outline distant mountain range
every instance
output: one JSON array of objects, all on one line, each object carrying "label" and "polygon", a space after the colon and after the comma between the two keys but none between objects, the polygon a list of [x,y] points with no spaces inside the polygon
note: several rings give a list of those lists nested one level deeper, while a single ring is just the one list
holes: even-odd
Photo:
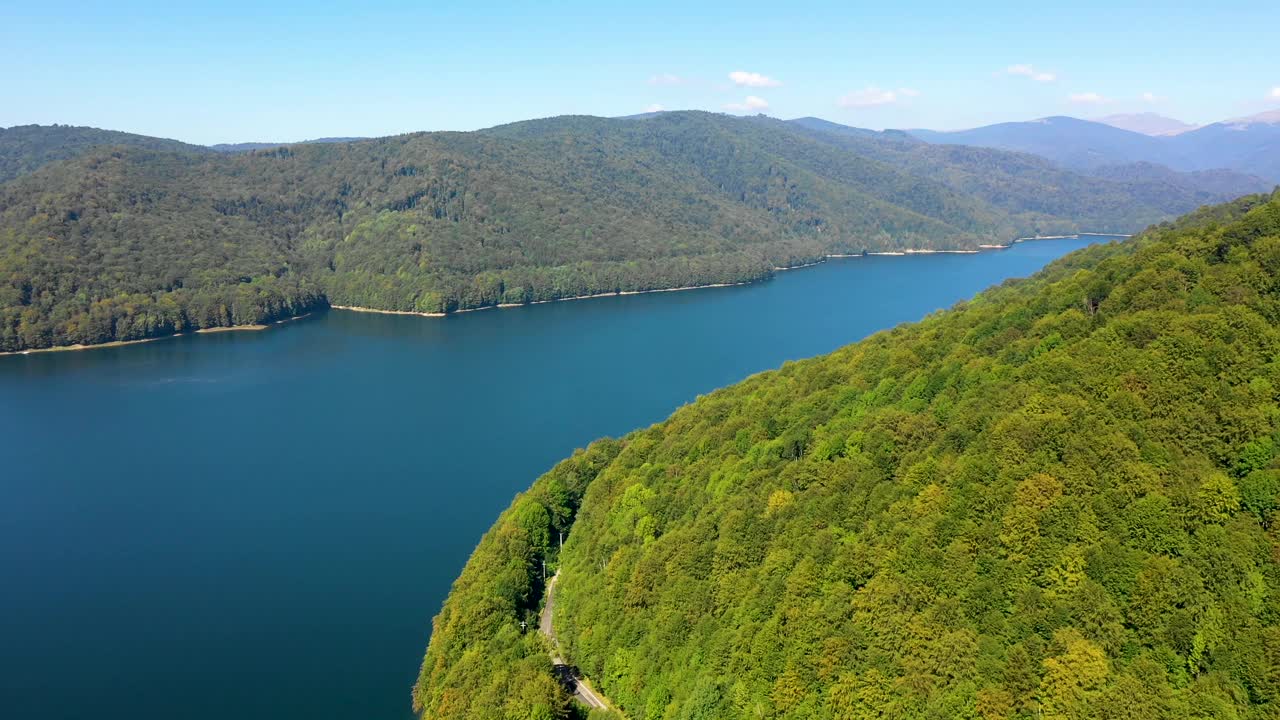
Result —
[{"label": "distant mountain range", "polygon": [[1095,119],[1100,123],[1150,136],[1170,136],[1196,129],[1198,126],[1150,112],[1130,114],[1117,114]]},{"label": "distant mountain range", "polygon": [[328,137],[292,142],[259,142],[223,143],[207,146],[214,151],[228,153],[235,153],[266,149],[292,145],[311,144],[322,144],[350,142],[368,139],[364,137]]},{"label": "distant mountain range", "polygon": [[930,143],[981,146],[1036,154],[1075,170],[1092,171],[1106,166],[1136,163],[1153,163],[1184,171],[1225,169],[1260,177],[1272,183],[1280,182],[1280,110],[1219,122],[1172,135],[1150,135],[1104,123],[1062,116],[1049,117],[1031,121],[1003,123],[966,130],[949,132],[910,130],[911,134]]}]

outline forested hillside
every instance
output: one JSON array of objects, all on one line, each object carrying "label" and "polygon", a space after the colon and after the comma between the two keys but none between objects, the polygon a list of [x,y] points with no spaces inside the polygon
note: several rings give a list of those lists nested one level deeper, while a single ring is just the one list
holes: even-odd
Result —
[{"label": "forested hillside", "polygon": [[[1177,172],[1162,166],[1146,163],[1100,168],[1084,174],[1068,171],[1043,158],[1031,154],[964,145],[928,144],[896,130],[877,133],[812,119],[788,121],[811,132],[813,138],[864,157],[873,158],[978,197],[1043,235],[1060,229],[1041,218],[1071,216],[1081,228],[1111,226],[1126,212],[1141,228],[1194,207],[1273,189],[1273,184],[1259,178],[1230,171]],[[779,122],[761,118],[766,124]],[[1097,177],[1110,181],[1099,184]]]},{"label": "forested hillside", "polygon": [[49,163],[74,157],[91,148],[103,146],[126,146],[160,150],[200,153],[207,152],[206,148],[177,141],[97,128],[62,125],[47,126],[27,125],[0,129],[0,183],[33,171]]},{"label": "forested hillside", "polygon": [[1229,170],[1199,170],[1188,172],[1178,172],[1163,166],[1147,162],[1140,162],[1123,165],[1112,165],[1097,167],[1090,172],[1091,176],[1129,183],[1140,183],[1153,188],[1164,186],[1166,195],[1176,197],[1179,191],[1185,192],[1202,193],[1207,196],[1224,194],[1238,197],[1258,191],[1260,186],[1265,187],[1269,184],[1257,177]]},{"label": "forested hillside", "polygon": [[[413,700],[424,718],[553,718],[574,712],[552,672],[534,617],[541,599],[541,561],[561,569],[554,620],[566,656],[632,719],[787,718],[1126,718],[1276,718],[1280,705],[1280,193],[1207,208],[1126,242],[1087,248],[1054,263],[1030,280],[1007,282],[945,312],[879,334],[824,357],[789,364],[696,400],[660,424],[618,440],[602,440],[557,466],[517,499],[479,544],[436,620]],[[552,539],[566,532],[562,557]]]},{"label": "forested hillside", "polygon": [[[157,147],[92,147],[71,159],[47,163],[0,186],[0,351],[146,338],[192,329],[272,320],[328,303],[430,313],[577,296],[763,279],[777,268],[820,259],[826,254],[914,248],[969,248],[1038,233],[1134,230],[1227,194],[1139,179],[1108,180],[1067,173],[1038,158],[993,150],[933,147],[894,133],[852,138],[777,121],[688,112],[633,119],[566,117],[520,123],[472,133],[421,133],[366,141],[301,144],[240,153],[168,152],[164,141]],[[50,128],[48,146],[69,133],[78,140],[84,129]]]}]

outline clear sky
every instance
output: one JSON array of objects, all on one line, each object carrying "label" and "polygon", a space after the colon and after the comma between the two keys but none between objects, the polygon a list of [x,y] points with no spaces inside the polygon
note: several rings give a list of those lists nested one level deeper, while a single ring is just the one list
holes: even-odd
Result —
[{"label": "clear sky", "polygon": [[298,140],[324,136],[379,135],[420,130],[473,129],[521,119],[573,113],[622,116],[653,108],[761,112],[784,118],[813,115],[856,126],[958,128],[1058,114],[1086,117],[1150,110],[1191,122],[1209,122],[1280,107],[1280,2],[1169,1],[1138,7],[1112,2],[848,2],[705,3],[693,1],[597,2],[409,2],[352,4],[317,2],[84,2],[4,0],[0,2],[0,126],[31,123],[93,125],[201,143]]}]

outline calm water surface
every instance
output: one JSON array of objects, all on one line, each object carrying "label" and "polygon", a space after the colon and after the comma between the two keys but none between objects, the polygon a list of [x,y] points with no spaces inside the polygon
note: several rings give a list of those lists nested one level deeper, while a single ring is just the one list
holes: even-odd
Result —
[{"label": "calm water surface", "polygon": [[96,720],[356,718],[403,720],[433,616],[480,535],[517,492],[574,448],[660,420],[698,395],[790,360],[820,354],[897,323],[913,320],[1010,277],[1024,276],[1092,240],[1052,240],[986,254],[858,258],[781,274],[774,281],[752,286],[569,302],[435,319],[332,311],[268,331],[191,336],[114,349],[0,358],[0,716],[19,719],[92,718]]}]

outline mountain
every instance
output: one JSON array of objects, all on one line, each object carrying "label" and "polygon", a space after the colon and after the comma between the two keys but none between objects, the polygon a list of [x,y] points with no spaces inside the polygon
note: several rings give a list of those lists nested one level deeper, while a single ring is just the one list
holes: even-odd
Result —
[{"label": "mountain", "polygon": [[57,125],[50,126],[26,125],[0,129],[0,183],[33,171],[49,163],[74,157],[94,147],[111,146],[123,146],[179,152],[204,152],[205,148],[172,140],[88,127]]},{"label": "mountain", "polygon": [[1237,130],[1247,130],[1250,126],[1257,125],[1271,125],[1280,124],[1280,109],[1277,109],[1258,113],[1253,115],[1228,120],[1222,123]]},{"label": "mountain", "polygon": [[213,150],[218,152],[235,153],[268,149],[291,145],[326,143],[342,143],[370,139],[362,137],[328,137],[294,142],[271,143],[263,142],[225,143],[206,146]]},{"label": "mountain", "polygon": [[1247,117],[1211,124],[1169,139],[1185,159],[1187,169],[1206,169],[1212,167],[1226,167],[1261,176],[1275,182],[1280,182],[1280,109]]},{"label": "mountain", "polygon": [[1195,129],[1197,126],[1151,112],[1130,114],[1116,114],[1096,119],[1095,122],[1146,135],[1155,136],[1171,136]]},{"label": "mountain", "polygon": [[239,153],[115,146],[95,149],[0,184],[0,351],[151,338],[188,330],[266,322],[328,304],[427,313],[608,293],[759,280],[781,267],[819,260],[828,254],[910,249],[973,248],[1027,235],[1080,231],[1132,231],[1204,203],[1206,193],[1139,178],[1113,181],[1071,173],[1033,156],[964,147],[933,147],[900,133],[833,132],[760,117],[740,118],[701,112],[672,112],[641,120],[565,117],[516,123],[471,133],[421,133],[353,142],[300,144]]},{"label": "mountain", "polygon": [[[809,130],[847,136],[870,138],[885,137],[885,132],[877,131],[849,126],[814,117],[803,117],[786,121],[792,125]],[[898,131],[886,131],[892,133]],[[912,137],[907,134],[907,138]]]},{"label": "mountain", "polygon": [[518,496],[479,543],[437,616],[413,697],[416,711],[435,720],[575,716],[537,629],[547,572],[559,571],[551,619],[561,655],[628,718],[1272,718],[1280,709],[1280,231],[1280,192],[1206,209],[1125,242],[1093,246],[1055,262],[1029,280],[1009,282],[920,322],[888,330],[823,357],[791,363],[700,398],[655,426],[578,450]]},{"label": "mountain", "polygon": [[1100,167],[1138,163],[1154,163],[1182,171],[1225,169],[1263,178],[1272,184],[1280,182],[1280,110],[1212,124],[1172,135],[1151,136],[1105,124],[1066,117],[1051,117],[1033,121],[1005,123],[955,132],[910,130],[911,135],[931,143],[981,146],[1036,154],[1073,169],[1088,172]]},{"label": "mountain", "polygon": [[[1135,163],[1123,166],[1101,166],[1085,172],[1070,172],[1039,156],[976,147],[941,144],[931,145],[900,131],[888,130],[881,132],[851,128],[826,121],[804,118],[788,122],[806,129],[812,137],[846,151],[908,169],[911,173],[978,197],[1012,215],[1029,212],[1076,217],[1082,227],[1106,226],[1116,212],[1133,212],[1133,203],[1155,208],[1165,217],[1183,212],[1189,208],[1272,189],[1273,185],[1259,178],[1229,171],[1182,173],[1149,163]],[[1050,234],[1058,231],[1029,219],[1021,224],[1035,226],[1037,234]],[[1101,185],[1085,175],[1111,181]]]},{"label": "mountain", "polygon": [[912,135],[932,143],[959,144],[996,148],[1039,155],[1069,168],[1087,170],[1106,165],[1149,162],[1180,168],[1180,159],[1164,138],[1157,138],[1095,122],[1060,116],[1031,121],[1002,123],[963,131],[945,132],[910,130]]}]

